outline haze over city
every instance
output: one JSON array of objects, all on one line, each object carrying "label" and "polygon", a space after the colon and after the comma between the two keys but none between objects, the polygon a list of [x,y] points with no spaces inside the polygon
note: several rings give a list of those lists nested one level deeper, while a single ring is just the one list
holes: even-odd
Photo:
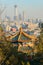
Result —
[{"label": "haze over city", "polygon": [[0,0],[0,9],[2,6],[2,9],[5,5],[6,7],[6,8],[2,15],[2,19],[3,18],[7,15],[11,17],[12,19],[14,15],[14,5],[17,5],[18,7],[18,14],[21,13],[21,15],[24,10],[26,18],[38,18],[43,19],[43,13],[42,15],[43,9],[43,0]]}]

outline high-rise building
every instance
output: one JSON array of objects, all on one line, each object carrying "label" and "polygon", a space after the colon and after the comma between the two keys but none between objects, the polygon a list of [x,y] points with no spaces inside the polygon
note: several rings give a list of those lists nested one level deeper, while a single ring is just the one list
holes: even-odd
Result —
[{"label": "high-rise building", "polygon": [[38,23],[38,19],[36,19],[35,23]]},{"label": "high-rise building", "polygon": [[24,20],[24,10],[23,12],[23,22]]},{"label": "high-rise building", "polygon": [[20,13],[19,16],[19,20],[22,20],[22,17]]},{"label": "high-rise building", "polygon": [[17,20],[18,18],[18,12],[17,5],[14,5],[14,20]]}]

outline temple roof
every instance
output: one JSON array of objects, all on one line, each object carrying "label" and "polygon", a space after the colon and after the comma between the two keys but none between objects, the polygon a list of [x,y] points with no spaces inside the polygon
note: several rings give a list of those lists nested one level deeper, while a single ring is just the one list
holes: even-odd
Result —
[{"label": "temple roof", "polygon": [[18,33],[17,31],[14,35],[9,36],[9,38],[10,40],[16,42],[14,41],[23,42],[28,42],[32,40],[33,38],[33,40],[37,40],[37,39],[34,35],[30,35],[24,32],[22,28],[20,28]]}]

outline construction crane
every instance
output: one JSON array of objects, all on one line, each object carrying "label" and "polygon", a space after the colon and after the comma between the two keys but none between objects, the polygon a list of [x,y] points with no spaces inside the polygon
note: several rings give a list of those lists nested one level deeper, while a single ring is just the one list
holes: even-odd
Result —
[{"label": "construction crane", "polygon": [[5,6],[2,10],[0,7],[0,18],[1,20],[1,15],[2,15],[6,8]]}]

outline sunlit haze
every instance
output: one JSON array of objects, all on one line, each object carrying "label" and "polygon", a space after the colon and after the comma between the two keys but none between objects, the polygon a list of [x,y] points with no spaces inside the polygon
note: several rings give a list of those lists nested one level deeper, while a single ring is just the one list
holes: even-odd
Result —
[{"label": "sunlit haze", "polygon": [[25,17],[28,18],[39,18],[43,19],[43,0],[0,0],[0,7],[2,7],[6,6],[6,8],[2,15],[2,19],[3,18],[7,15],[11,17],[12,19],[14,15],[14,5],[17,5],[18,7],[18,14],[21,13],[21,15],[24,10],[25,14]]}]

